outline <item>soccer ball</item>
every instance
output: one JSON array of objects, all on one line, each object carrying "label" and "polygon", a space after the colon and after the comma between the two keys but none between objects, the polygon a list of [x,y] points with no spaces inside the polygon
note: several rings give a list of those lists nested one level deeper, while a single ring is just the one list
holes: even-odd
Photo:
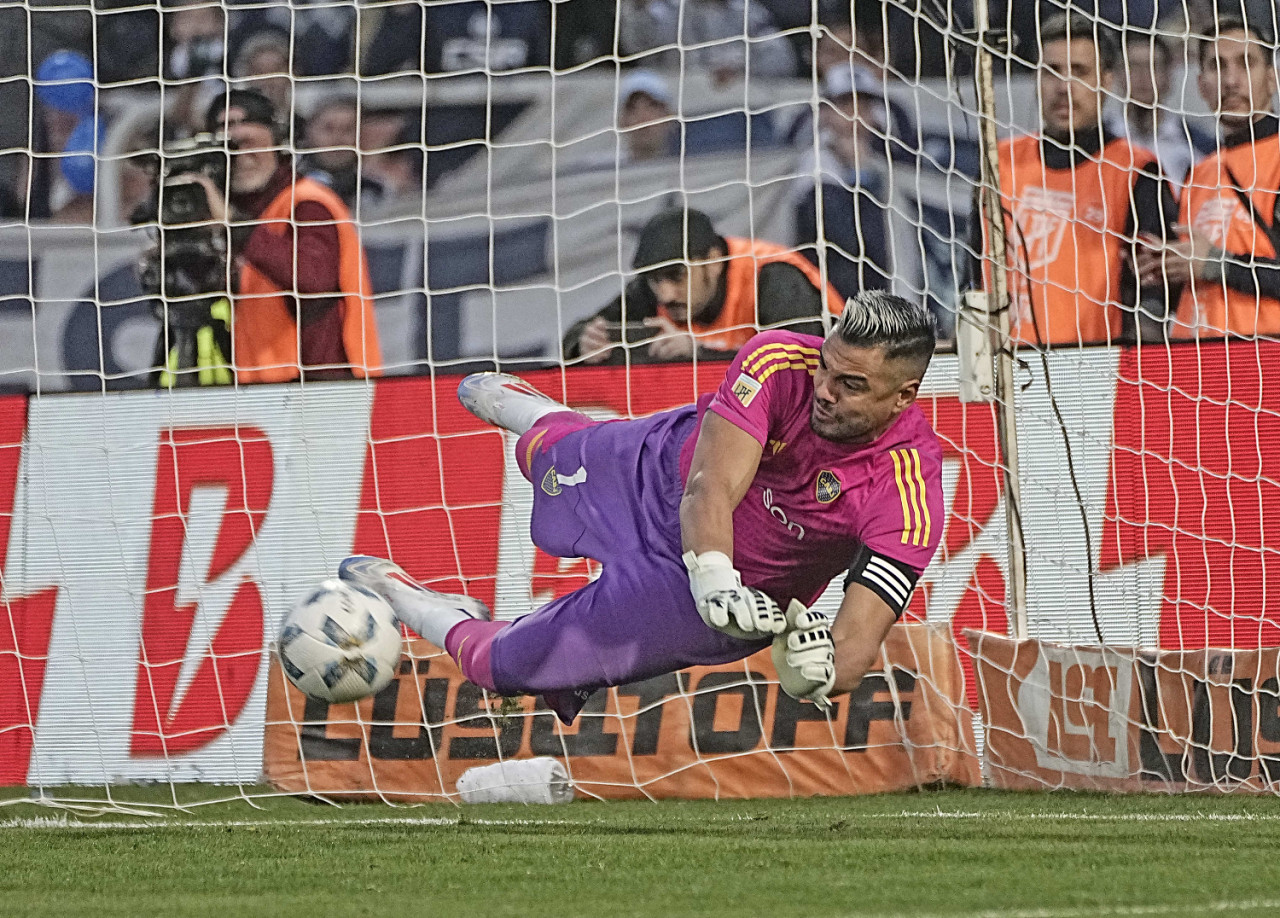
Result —
[{"label": "soccer ball", "polygon": [[276,644],[280,662],[289,680],[306,695],[332,703],[352,702],[371,695],[388,685],[395,674],[401,652],[401,634],[392,609],[384,599],[370,590],[336,579],[328,579],[310,590],[286,615]]}]

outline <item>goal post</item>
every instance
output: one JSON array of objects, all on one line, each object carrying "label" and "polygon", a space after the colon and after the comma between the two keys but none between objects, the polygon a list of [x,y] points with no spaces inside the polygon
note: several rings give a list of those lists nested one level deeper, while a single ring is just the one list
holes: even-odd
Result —
[{"label": "goal post", "polygon": [[[619,4],[610,17],[583,14],[584,4],[459,0],[421,5],[230,5],[48,10],[29,17],[31,125],[0,162],[11,195],[0,223],[0,783],[63,805],[166,813],[206,793],[228,800],[291,792],[324,800],[454,801],[468,769],[528,758],[554,758],[582,797],[726,797],[861,793],[950,784],[1029,788],[1276,792],[1279,627],[1271,594],[1280,532],[1274,279],[1270,190],[1248,146],[1230,145],[1238,189],[1182,170],[1215,154],[1224,120],[1202,74],[1246,60],[1261,132],[1277,91],[1265,23],[1232,30],[1211,19],[1110,22],[1082,13],[1091,76],[1060,77],[1083,33],[1052,31],[1059,7],[978,2],[969,21],[952,4],[747,4],[737,20],[711,17],[709,4]],[[842,295],[880,287],[927,305],[939,320],[940,345],[917,399],[943,450],[941,545],[870,675],[827,716],[781,693],[767,654],[597,692],[571,728],[535,699],[497,700],[464,681],[449,656],[409,635],[394,683],[360,705],[324,706],[291,689],[270,649],[284,611],[349,553],[387,556],[432,588],[473,595],[513,619],[599,576],[595,561],[547,556],[528,537],[532,487],[518,472],[513,439],[471,417],[454,397],[462,373],[501,367],[598,419],[636,417],[690,403],[722,382],[728,353],[675,362],[651,361],[642,328],[622,317],[615,356],[598,364],[575,356],[570,329],[626,293],[640,230],[654,213],[683,204],[705,211],[723,237],[764,239],[809,258]],[[364,249],[385,374],[374,378],[156,388],[158,311],[140,285],[137,262],[155,239],[155,216],[130,217],[152,188],[148,171],[224,86],[258,86],[280,106],[281,161],[344,197]],[[982,321],[994,398],[970,401],[961,302],[967,288],[986,292]],[[1175,278],[1193,241],[1195,289],[1158,301],[1155,280],[1126,275],[1163,219],[1163,273]],[[148,54],[121,59],[117,17],[135,14]],[[1185,235],[1187,201],[1197,201],[1206,240]],[[1246,303],[1253,325],[1214,326]],[[834,614],[842,591],[836,581],[817,605]],[[676,18],[638,19],[640,8],[683,10]],[[324,299],[297,277],[298,303]]]}]

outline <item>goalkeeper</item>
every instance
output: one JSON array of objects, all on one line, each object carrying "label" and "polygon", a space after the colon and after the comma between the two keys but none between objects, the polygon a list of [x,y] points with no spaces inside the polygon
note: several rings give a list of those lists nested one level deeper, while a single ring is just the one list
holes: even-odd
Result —
[{"label": "goalkeeper", "polygon": [[[465,377],[458,397],[476,416],[520,435],[515,457],[535,491],[530,533],[535,544],[555,556],[596,558],[604,566],[599,579],[512,622],[491,622],[482,603],[421,588],[389,561],[356,555],[343,561],[338,576],[385,596],[405,623],[453,657],[468,680],[503,695],[540,694],[563,721],[570,724],[594,691],[691,666],[735,661],[771,644],[782,687],[793,696],[826,707],[828,696],[853,689],[865,674],[936,548],[942,528],[941,449],[936,435],[914,400],[934,349],[934,323],[926,309],[881,291],[866,291],[851,299],[826,339],[784,331],[758,333],[739,351],[718,391],[691,405],[635,420],[594,422],[508,376],[488,373]],[[845,596],[833,624],[808,608],[838,575],[844,575]]]}]

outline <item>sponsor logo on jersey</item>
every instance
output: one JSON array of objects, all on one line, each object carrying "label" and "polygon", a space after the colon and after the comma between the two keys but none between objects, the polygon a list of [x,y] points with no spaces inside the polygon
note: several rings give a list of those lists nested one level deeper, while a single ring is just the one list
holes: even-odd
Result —
[{"label": "sponsor logo on jersey", "polygon": [[926,498],[926,484],[922,474],[919,454],[917,449],[903,449],[890,450],[903,512],[903,529],[901,543],[922,546],[928,545],[931,531],[931,519]]},{"label": "sponsor logo on jersey", "polygon": [[554,466],[550,466],[544,476],[541,482],[541,489],[547,494],[551,496],[558,496],[562,491]]},{"label": "sponsor logo on jersey", "polygon": [[762,387],[762,384],[745,373],[741,373],[732,388],[733,395],[737,398],[744,407],[748,408]]},{"label": "sponsor logo on jersey", "polygon": [[786,441],[774,440],[768,440],[767,445],[771,455],[775,456],[783,450],[787,445]]},{"label": "sponsor logo on jersey", "polygon": [[822,470],[817,477],[815,488],[815,496],[818,502],[825,504],[831,503],[840,495],[842,488],[841,484],[835,473],[829,470]]},{"label": "sponsor logo on jersey", "polygon": [[1026,270],[1034,272],[1052,263],[1058,258],[1067,229],[1075,218],[1075,196],[1070,192],[1053,190],[1033,185],[1022,190],[1013,207],[1013,220],[1022,231],[1022,236],[1025,242]]},{"label": "sponsor logo on jersey", "polygon": [[773,503],[772,489],[765,488],[762,493],[762,502],[771,515],[785,526],[788,532],[794,534],[798,540],[803,540],[805,533],[804,527],[800,524],[789,520],[785,511]]}]

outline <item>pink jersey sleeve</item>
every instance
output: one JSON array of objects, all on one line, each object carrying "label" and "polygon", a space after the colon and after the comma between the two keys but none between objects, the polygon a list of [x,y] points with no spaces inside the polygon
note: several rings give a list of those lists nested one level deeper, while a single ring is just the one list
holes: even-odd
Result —
[{"label": "pink jersey sleeve", "polygon": [[813,370],[818,364],[821,338],[782,331],[770,331],[756,335],[739,350],[708,408],[753,436],[762,446],[766,444],[775,425],[784,419],[784,412],[800,398],[807,402],[808,398],[803,391],[809,383]]},{"label": "pink jersey sleeve", "polygon": [[917,437],[889,448],[886,456],[881,457],[875,488],[866,505],[870,512],[859,539],[873,551],[907,565],[921,573],[936,553],[945,522],[941,467],[941,451],[931,430],[929,435]]}]

